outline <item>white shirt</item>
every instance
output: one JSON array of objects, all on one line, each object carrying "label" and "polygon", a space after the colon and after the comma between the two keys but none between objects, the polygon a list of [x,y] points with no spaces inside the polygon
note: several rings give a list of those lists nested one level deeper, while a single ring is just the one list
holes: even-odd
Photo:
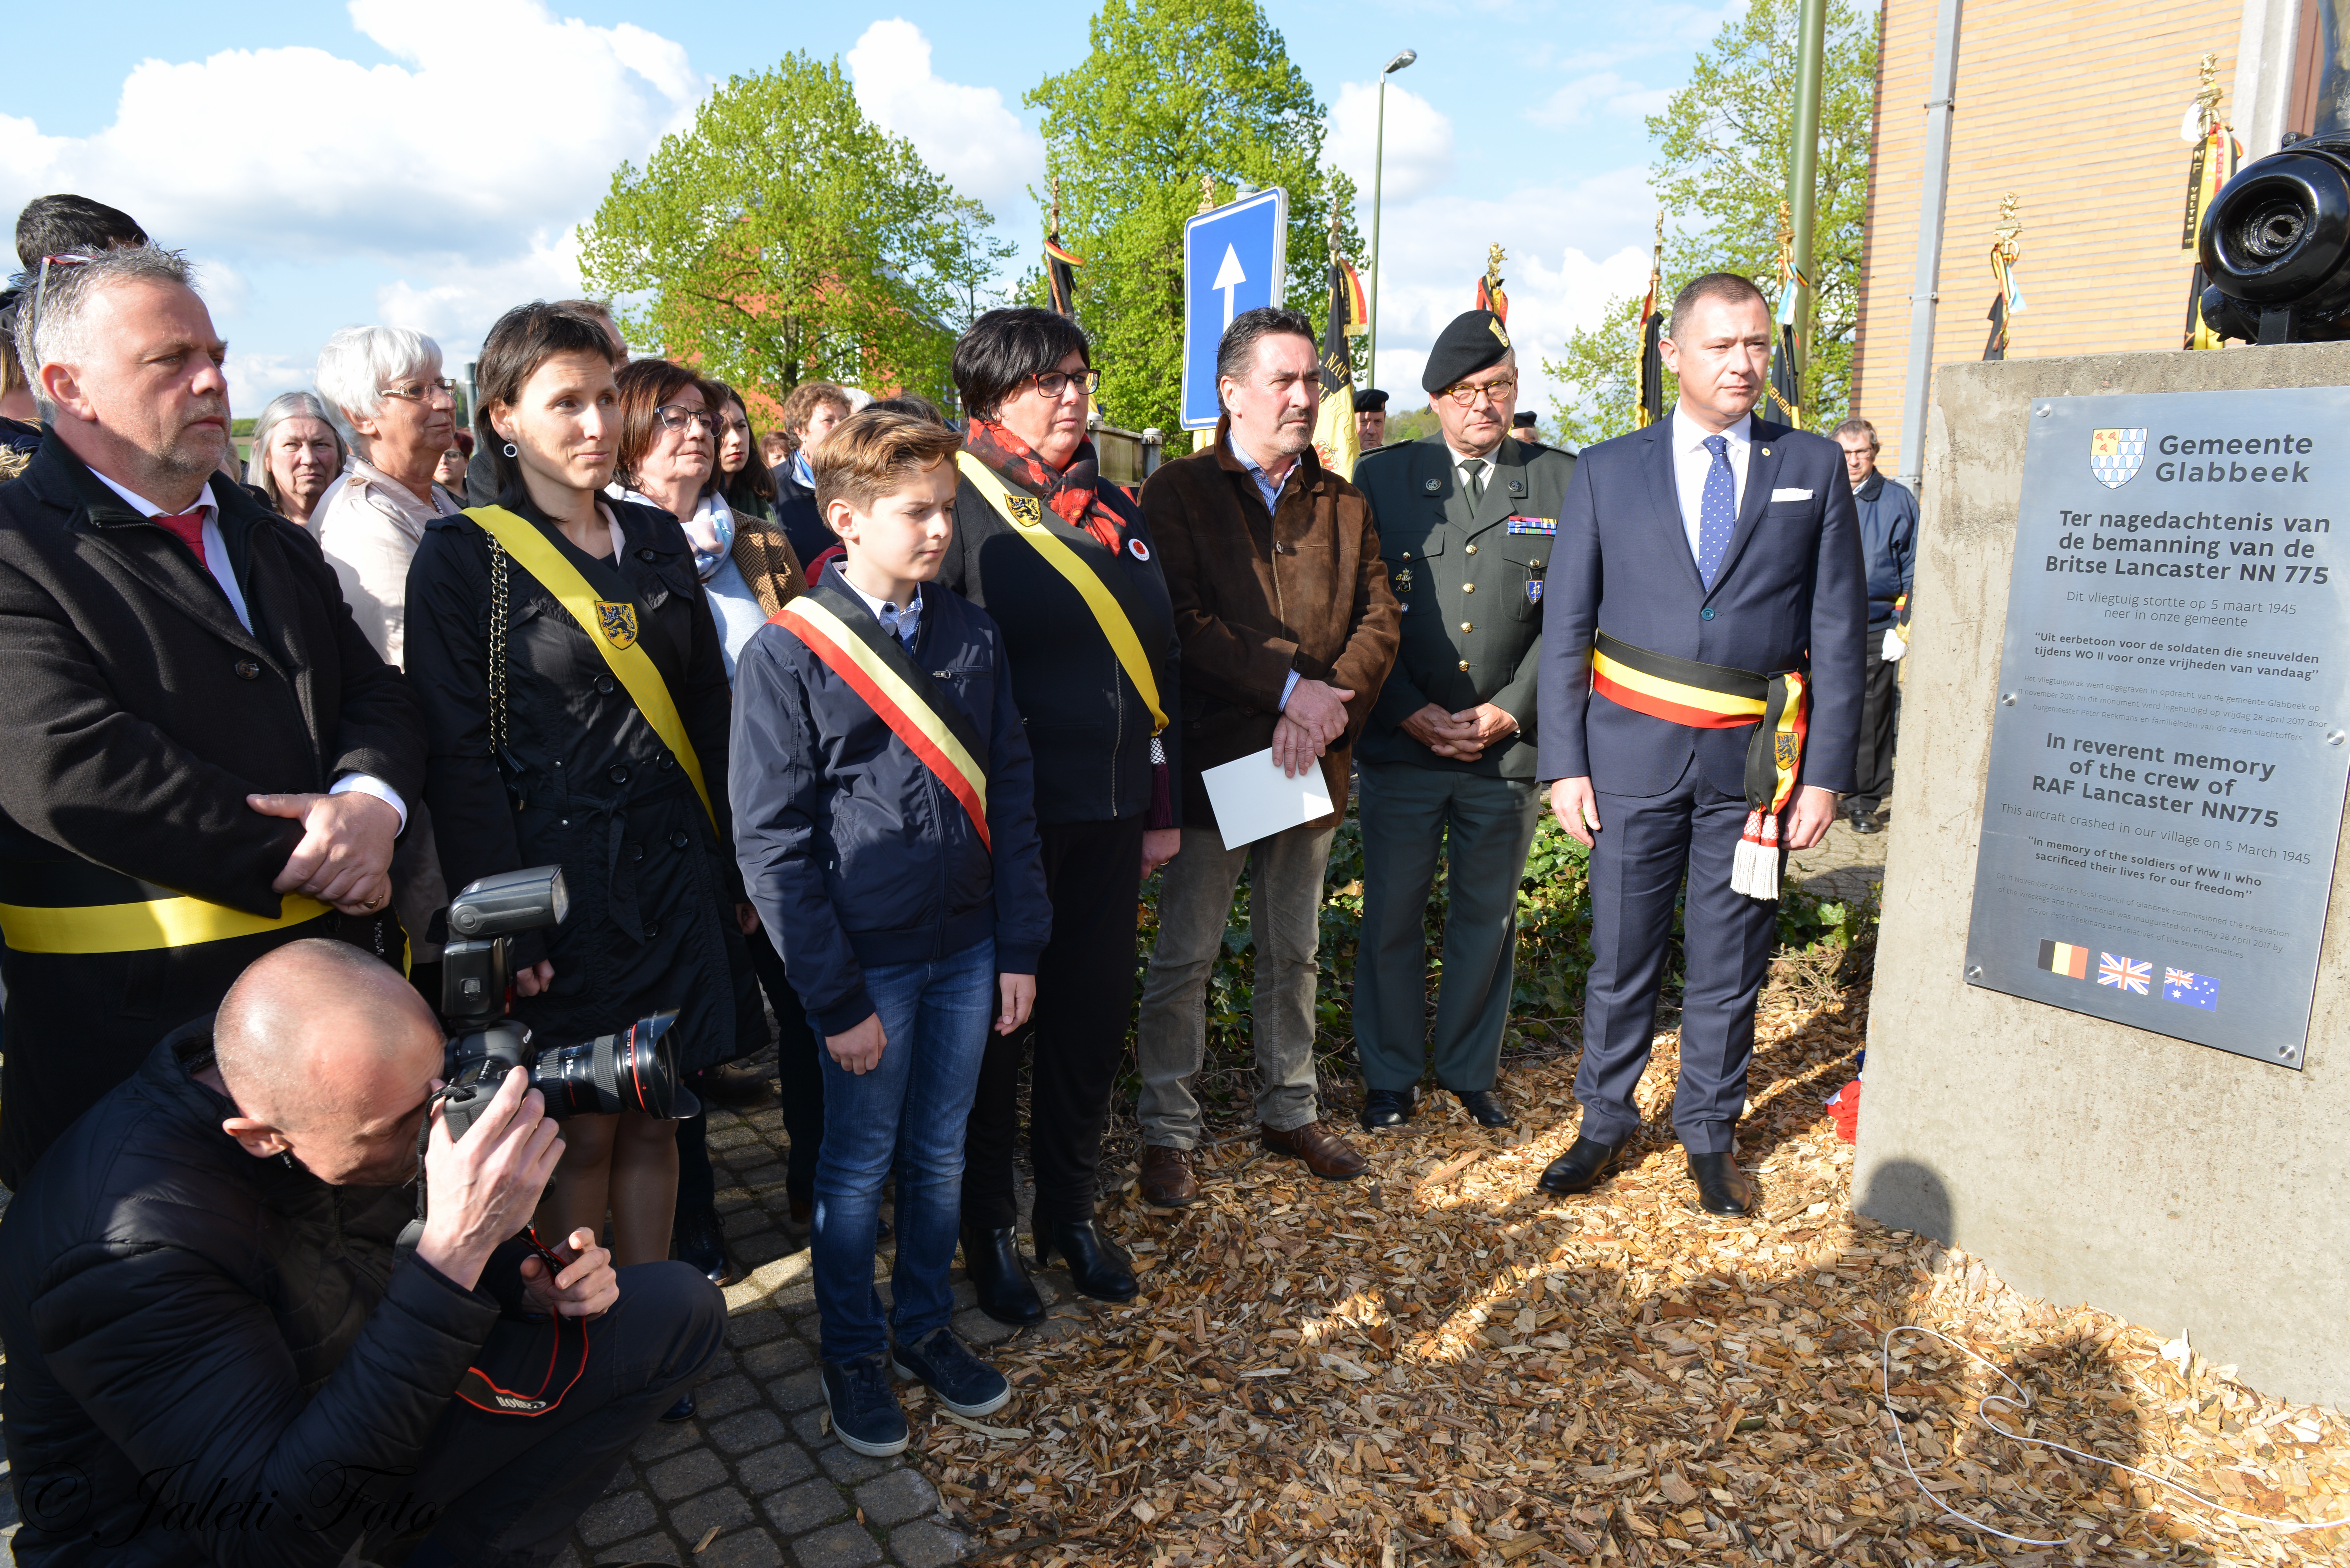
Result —
[{"label": "white shirt", "polygon": [[[203,535],[204,565],[221,588],[240,625],[250,634],[253,628],[247,604],[235,576],[217,522],[217,504],[209,481],[201,491],[194,506],[203,514]],[[352,792],[366,793],[392,805],[399,814],[403,832],[409,817],[403,801],[395,790],[382,780],[362,774],[350,772],[334,782],[328,794]],[[107,475],[93,469],[91,473],[142,516],[151,518],[170,515],[163,508],[128,490]]]},{"label": "white shirt", "polygon": [[1489,485],[1492,480],[1498,464],[1499,445],[1485,454],[1466,454],[1450,447],[1448,442],[1448,452],[1452,461],[1453,471],[1464,496],[1468,493],[1472,475],[1469,464],[1480,464],[1473,475],[1481,485]]},{"label": "white shirt", "polygon": [[[1669,421],[1678,495],[1687,539],[1693,560],[1700,559],[1700,521],[1704,486],[1714,458],[1704,443],[1711,434],[1676,409]],[[1742,510],[1752,445],[1751,412],[1719,433],[1726,439],[1728,461],[1733,482],[1733,516]]]},{"label": "white shirt", "polygon": [[[911,624],[918,628],[922,607],[921,588],[919,584],[908,606],[901,608],[882,598],[868,594],[836,566],[832,574],[860,598],[886,629],[891,629],[905,643],[904,629],[910,615]],[[892,613],[888,620],[883,620],[882,611],[886,606]]]}]

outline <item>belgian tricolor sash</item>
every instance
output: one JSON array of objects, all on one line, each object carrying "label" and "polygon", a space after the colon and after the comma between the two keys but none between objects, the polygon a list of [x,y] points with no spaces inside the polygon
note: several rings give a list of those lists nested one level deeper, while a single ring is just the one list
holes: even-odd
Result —
[{"label": "belgian tricolor sash", "polygon": [[1780,896],[1779,820],[1793,793],[1802,762],[1808,716],[1808,672],[1793,670],[1768,675],[1707,664],[1636,648],[1600,631],[1592,656],[1592,689],[1618,705],[1679,724],[1711,730],[1757,726],[1749,745],[1744,780],[1749,816],[1732,863],[1731,888],[1768,902]]},{"label": "belgian tricolor sash", "polygon": [[992,849],[987,814],[986,745],[962,707],[914,664],[898,638],[883,630],[867,606],[826,577],[769,618],[795,637],[860,696],[890,730],[964,806],[981,838]]}]

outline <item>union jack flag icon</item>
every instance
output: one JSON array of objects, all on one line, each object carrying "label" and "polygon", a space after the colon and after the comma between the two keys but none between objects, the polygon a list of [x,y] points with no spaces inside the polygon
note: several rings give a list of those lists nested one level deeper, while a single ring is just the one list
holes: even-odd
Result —
[{"label": "union jack flag icon", "polygon": [[2097,983],[2145,995],[2150,994],[2151,961],[2135,961],[2127,958],[2101,952]]}]

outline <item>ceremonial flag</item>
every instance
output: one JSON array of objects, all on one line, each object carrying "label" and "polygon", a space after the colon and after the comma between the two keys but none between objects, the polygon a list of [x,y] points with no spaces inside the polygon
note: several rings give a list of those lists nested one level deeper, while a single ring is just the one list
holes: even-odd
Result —
[{"label": "ceremonial flag", "polygon": [[1360,451],[1353,405],[1354,382],[1349,336],[1367,327],[1367,318],[1361,282],[1352,267],[1334,254],[1329,268],[1327,316],[1320,362],[1321,406],[1313,440],[1317,458],[1325,468],[1349,481]]},{"label": "ceremonial flag", "polygon": [[1661,265],[1664,213],[1659,208],[1648,287],[1638,315],[1641,337],[1634,386],[1636,429],[1659,422],[1663,416],[1663,369],[1659,344],[1666,317],[1661,306]]},{"label": "ceremonial flag", "polygon": [[2163,993],[2167,1001],[2183,1003],[2211,1011],[2217,1011],[2218,978],[2166,967]]},{"label": "ceremonial flag", "polygon": [[[2181,246],[2188,254],[2195,255],[2202,213],[2236,171],[2243,151],[2225,124],[2215,122],[2198,140],[2191,168],[2186,220]],[[2201,296],[2208,280],[2199,258],[2190,274],[2190,292],[2182,347],[2188,349],[2215,349],[2224,344],[2205,322],[2200,310]]]},{"label": "ceremonial flag", "polygon": [[1773,348],[1770,369],[1770,387],[1762,404],[1763,416],[1796,429],[1804,428],[1799,373],[1795,368],[1795,332],[1794,327],[1781,323],[1777,327],[1777,341]]},{"label": "ceremonial flag", "polygon": [[2142,995],[2149,994],[2152,963],[2101,952],[2097,983]]},{"label": "ceremonial flag", "polygon": [[1488,267],[1478,280],[1472,308],[1491,311],[1506,323],[1509,303],[1503,287],[1503,280],[1498,268],[1506,257],[1503,247],[1496,244],[1490,246]]},{"label": "ceremonial flag", "polygon": [[2040,941],[2036,968],[2076,979],[2085,979],[2089,950],[2080,946],[2049,940]]},{"label": "ceremonial flag", "polygon": [[1074,317],[1074,268],[1085,264],[1083,260],[1062,245],[1056,230],[1047,235],[1044,244],[1051,309],[1066,317]]}]

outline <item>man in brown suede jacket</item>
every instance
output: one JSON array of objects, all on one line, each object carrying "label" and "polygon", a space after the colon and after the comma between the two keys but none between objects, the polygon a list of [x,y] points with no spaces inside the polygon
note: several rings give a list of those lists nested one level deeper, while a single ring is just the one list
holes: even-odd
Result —
[{"label": "man in brown suede jacket", "polygon": [[[1253,1023],[1261,1137],[1267,1150],[1298,1158],[1324,1179],[1348,1179],[1365,1168],[1363,1157],[1319,1121],[1313,1055],[1318,910],[1330,843],[1347,805],[1350,752],[1397,653],[1399,622],[1369,508],[1360,492],[1317,463],[1311,444],[1321,392],[1313,326],[1301,313],[1266,308],[1237,316],[1219,345],[1219,390],[1225,412],[1212,449],[1162,466],[1143,488],[1140,504],[1161,554],[1182,649],[1182,848],[1167,867],[1159,906],[1159,931],[1141,1002],[1138,1034],[1144,1140],[1140,1190],[1152,1204],[1181,1207],[1199,1197],[1189,1158],[1204,1137],[1201,1112],[1191,1088],[1204,1044],[1203,994],[1243,863],[1250,867],[1255,965]],[[1292,777],[1318,763],[1336,809],[1329,815],[1234,848],[1224,845],[1200,774],[1267,749]]]}]

